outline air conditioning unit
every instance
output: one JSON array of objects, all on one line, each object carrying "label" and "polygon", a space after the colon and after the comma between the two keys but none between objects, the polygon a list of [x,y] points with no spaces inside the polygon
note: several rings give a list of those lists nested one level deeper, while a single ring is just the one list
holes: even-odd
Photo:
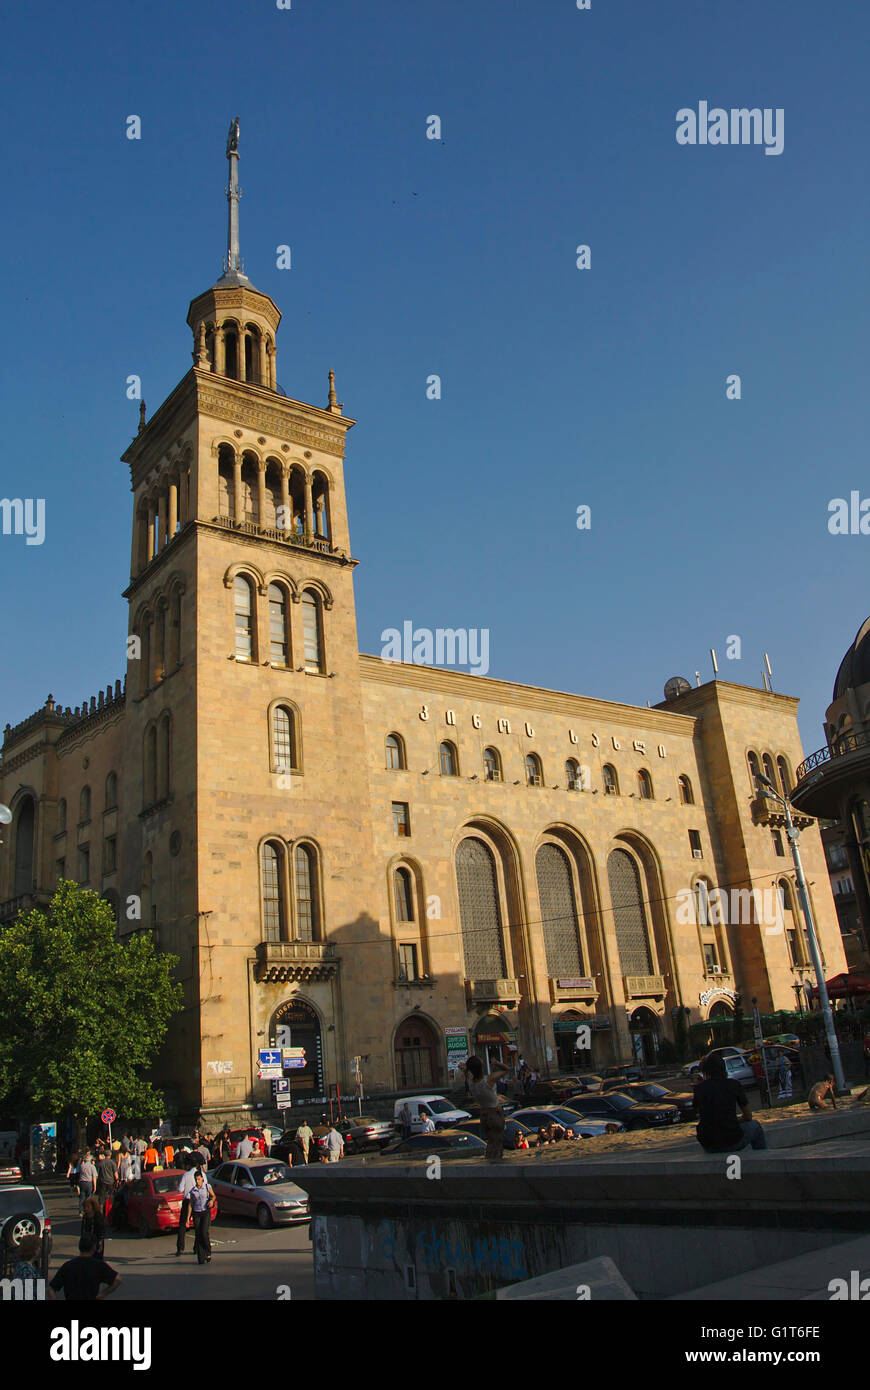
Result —
[{"label": "air conditioning unit", "polygon": [[697,859],[703,858],[703,850],[696,848],[693,851],[693,857]]},{"label": "air conditioning unit", "polygon": [[709,967],[709,974],[722,974],[722,969],[720,965],[713,965]]}]

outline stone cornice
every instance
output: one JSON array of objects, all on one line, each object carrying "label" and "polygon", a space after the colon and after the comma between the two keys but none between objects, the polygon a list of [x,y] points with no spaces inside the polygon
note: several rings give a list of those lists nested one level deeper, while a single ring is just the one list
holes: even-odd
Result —
[{"label": "stone cornice", "polygon": [[197,385],[197,408],[200,413],[228,421],[250,429],[258,429],[288,443],[294,442],[306,445],[343,458],[345,450],[345,434],[356,422],[351,417],[340,416],[321,408],[283,396],[271,390],[224,377],[207,370],[193,369]]},{"label": "stone cornice", "polygon": [[474,701],[548,712],[590,719],[619,719],[631,728],[642,723],[645,728],[691,737],[695,721],[694,716],[635,706],[510,682],[448,669],[385,661],[373,655],[359,654],[360,673],[363,684],[367,681],[467,698]]}]

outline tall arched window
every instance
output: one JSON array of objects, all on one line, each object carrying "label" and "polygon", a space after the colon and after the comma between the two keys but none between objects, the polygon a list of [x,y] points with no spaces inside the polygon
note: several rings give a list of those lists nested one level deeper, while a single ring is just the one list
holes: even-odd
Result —
[{"label": "tall arched window", "polygon": [[807,958],[804,952],[800,934],[798,933],[794,899],[792,887],[788,879],[782,878],[777,883],[777,900],[778,910],[781,918],[791,965],[803,965]]},{"label": "tall arched window", "polygon": [[152,619],[150,614],[146,613],[141,620],[140,651],[140,669],[139,690],[140,696],[144,696],[150,688],[151,666],[151,649]]},{"label": "tall arched window", "polygon": [[165,603],[159,602],[156,613],[153,645],[152,649],[154,662],[153,679],[155,685],[164,678],[166,667],[166,608]]},{"label": "tall arched window", "polygon": [[484,761],[485,775],[486,781],[502,781],[502,775],[501,760],[497,749],[488,746],[484,751],[483,759]]},{"label": "tall arched window", "polygon": [[415,922],[413,885],[410,870],[404,867],[400,867],[395,871],[394,880],[394,887],[396,918],[397,922]]},{"label": "tall arched window", "polygon": [[579,765],[576,759],[568,759],[565,764],[565,770],[568,790],[581,790],[581,781]]},{"label": "tall arched window", "polygon": [[171,765],[171,719],[167,712],[161,719],[158,736],[157,799],[162,801],[169,797],[170,791]]},{"label": "tall arched window", "polygon": [[57,834],[64,833],[67,827],[67,801],[63,798],[58,802],[57,813]]},{"label": "tall arched window", "polygon": [[776,777],[773,762],[771,756],[767,753],[762,754],[762,763],[764,774],[772,784],[775,789],[776,786]]},{"label": "tall arched window", "polygon": [[262,912],[264,940],[274,942],[286,939],[282,885],[283,846],[268,841],[262,847]]},{"label": "tall arched window", "polygon": [[498,979],[506,976],[504,948],[495,862],[490,848],[480,839],[470,837],[462,840],[456,851],[456,866],[465,972],[468,978]]},{"label": "tall arched window", "polygon": [[651,776],[647,769],[642,769],[638,774],[638,793],[641,799],[653,799],[653,789]]},{"label": "tall arched window", "polygon": [[780,755],[776,761],[779,778],[779,783],[783,796],[789,797],[791,789],[791,781],[789,769],[786,759]]},{"label": "tall arched window", "polygon": [[219,494],[219,516],[232,519],[235,513],[234,486],[234,460],[232,447],[225,445],[221,445],[219,451],[218,490]]},{"label": "tall arched window", "polygon": [[270,630],[270,658],[273,663],[283,666],[288,665],[288,653],[289,649],[287,617],[288,613],[287,596],[284,588],[276,584],[270,584],[268,590]]},{"label": "tall arched window", "polygon": [[313,850],[308,845],[297,845],[295,852],[296,935],[298,940],[311,942],[317,938],[316,903],[316,864]]},{"label": "tall arched window", "polygon": [[180,587],[176,586],[171,596],[168,620],[167,670],[171,671],[176,669],[179,665],[181,660],[181,592]]},{"label": "tall arched window", "polygon": [[80,799],[79,822],[85,822],[91,819],[91,791],[89,786],[86,785],[81,788]]},{"label": "tall arched window", "polygon": [[15,825],[15,848],[13,890],[13,896],[17,897],[32,893],[34,888],[35,801],[31,796],[24,796],[17,811]]},{"label": "tall arched window", "polygon": [[254,627],[253,618],[254,610],[253,587],[250,580],[245,575],[237,575],[234,580],[235,642],[235,652],[236,660],[249,662],[254,660]]},{"label": "tall arched window", "polygon": [[538,755],[534,753],[529,753],[525,759],[525,765],[527,785],[532,786],[539,787],[543,786],[543,773],[541,761]]},{"label": "tall arched window", "polygon": [[405,767],[404,747],[401,738],[395,734],[391,734],[386,737],[385,744],[386,768],[390,770],[399,770]]},{"label": "tall arched window", "polygon": [[258,466],[257,461],[254,457],[246,455],[243,460],[241,475],[242,521],[251,524],[257,524],[259,520],[258,481]]},{"label": "tall arched window", "polygon": [[602,769],[605,795],[619,795],[619,790],[618,777],[615,767],[609,764],[605,764]]},{"label": "tall arched window", "polygon": [[757,781],[760,771],[760,766],[758,756],[752,749],[747,754],[747,758],[749,769],[753,795],[758,794],[758,785]]},{"label": "tall arched window", "polygon": [[544,844],[536,854],[536,866],[548,976],[552,979],[584,976],[585,972],[581,950],[575,891],[568,856],[561,848],[553,844]]},{"label": "tall arched window", "polygon": [[144,742],[144,758],[143,779],[144,803],[146,807],[154,804],[157,799],[157,726],[153,724],[146,730]]},{"label": "tall arched window", "polygon": [[306,589],[303,593],[302,602],[305,664],[305,671],[311,673],[322,673],[323,667],[322,644],[322,613],[320,596],[314,591]]},{"label": "tall arched window", "polygon": [[454,776],[458,775],[458,761],[456,749],[454,745],[448,741],[443,741],[440,746],[439,753],[440,771],[442,776]]},{"label": "tall arched window", "polygon": [[117,776],[114,771],[110,771],[106,778],[105,789],[105,809],[110,810],[117,807]]},{"label": "tall arched window", "polygon": [[631,855],[626,850],[614,849],[608,857],[608,876],[616,937],[622,972],[626,974],[651,975],[654,971],[640,877],[637,865]]},{"label": "tall arched window", "polygon": [[297,745],[294,713],[290,709],[282,705],[276,705],[272,712],[272,772],[280,772],[298,767],[297,756]]},{"label": "tall arched window", "polygon": [[681,775],[678,779],[679,796],[681,804],[694,805],[694,798],[692,786],[690,779],[685,775]]}]

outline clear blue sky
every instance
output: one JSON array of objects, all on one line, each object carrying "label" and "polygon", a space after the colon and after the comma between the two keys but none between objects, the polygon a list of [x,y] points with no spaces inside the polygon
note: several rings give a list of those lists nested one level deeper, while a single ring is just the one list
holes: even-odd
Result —
[{"label": "clear blue sky", "polygon": [[[123,673],[130,544],[129,470],[118,459],[136,428],[137,404],[124,398],[127,375],[140,374],[150,415],[191,365],[187,303],[219,275],[225,236],[226,126],[241,117],[242,250],[251,279],[282,307],[278,377],[289,395],[324,405],[330,365],[347,413],[360,420],[349,439],[347,473],[361,649],[378,652],[384,627],[488,627],[492,675],[617,700],[656,703],[670,674],[710,674],[708,646],[718,648],[723,677],[758,685],[763,651],[771,652],[775,688],[801,696],[804,747],[816,748],[838,661],[868,612],[870,537],[828,535],[828,500],[861,488],[867,496],[868,114],[870,7],[864,0],[676,4],[676,0],[595,0],[587,13],[568,0],[297,0],[284,12],[270,0],[84,4],[15,6],[4,15],[3,495],[46,498],[46,542],[0,535],[3,652],[0,721],[19,721],[52,694],[72,706]],[[766,157],[761,147],[679,147],[675,112],[699,103],[785,109],[784,153]],[[426,116],[441,116],[444,144],[425,139]],[[743,661],[724,661],[727,635],[742,637]],[[725,377],[740,373],[744,399],[726,401]],[[293,270],[277,270],[275,247],[292,245]],[[592,246],[592,270],[575,269],[577,244]],[[442,376],[443,400],[426,400],[428,374]],[[576,530],[577,506],[592,505],[592,531]],[[124,138],[127,115],[142,117],[142,140]]]}]

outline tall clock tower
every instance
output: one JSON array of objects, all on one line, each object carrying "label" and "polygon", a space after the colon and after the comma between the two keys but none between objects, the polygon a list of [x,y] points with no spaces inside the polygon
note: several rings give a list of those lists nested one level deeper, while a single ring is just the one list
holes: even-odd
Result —
[{"label": "tall clock tower", "polygon": [[285,1080],[295,1097],[322,1096],[330,1083],[350,1084],[350,1058],[361,1053],[388,1067],[385,1040],[376,1038],[374,1021],[385,1007],[391,955],[371,906],[380,899],[374,875],[351,554],[344,488],[345,439],[353,424],[337,401],[332,371],[324,408],[290,399],[278,384],[276,341],[281,312],[246,276],[239,251],[238,125],[234,121],[227,140],[229,221],[227,254],[221,278],[191,302],[187,320],[193,334],[193,367],[148,421],[142,406],[138,434],[125,454],[134,493],[125,759],[130,815],[123,850],[127,896],[140,901],[142,914],[124,925],[154,928],[160,947],[177,955],[185,990],[185,1011],[174,1023],[155,1076],[183,1115],[202,1111],[213,1123],[247,1105],[271,1106],[271,1081],[257,1079],[257,1052],[275,1042],[304,1048],[306,1065],[289,1070]]}]

